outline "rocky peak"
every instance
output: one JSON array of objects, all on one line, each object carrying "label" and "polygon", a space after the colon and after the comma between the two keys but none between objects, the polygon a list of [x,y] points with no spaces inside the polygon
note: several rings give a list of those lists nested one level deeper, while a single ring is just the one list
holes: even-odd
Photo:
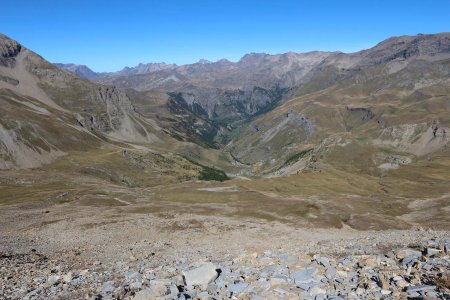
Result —
[{"label": "rocky peak", "polygon": [[145,64],[141,63],[134,67],[126,67],[124,68],[120,71],[112,73],[109,73],[109,75],[113,75],[126,76],[131,75],[146,74],[158,71],[173,69],[177,67],[177,65],[175,64],[168,64],[163,62],[161,63],[149,63]]},{"label": "rocky peak", "polygon": [[19,43],[2,34],[0,34],[0,66],[11,67],[13,67],[15,63],[15,59],[14,59],[18,54],[21,51],[22,47]]},{"label": "rocky peak", "polygon": [[98,76],[98,74],[85,65],[81,65],[69,63],[70,64],[55,63],[54,65],[61,69],[63,69],[70,72],[83,77],[88,78],[94,78]]}]

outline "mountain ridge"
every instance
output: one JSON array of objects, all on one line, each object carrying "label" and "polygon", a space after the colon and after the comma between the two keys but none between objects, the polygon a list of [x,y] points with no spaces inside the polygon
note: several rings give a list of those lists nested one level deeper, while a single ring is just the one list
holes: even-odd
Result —
[{"label": "mountain ridge", "polygon": [[[27,67],[23,78],[9,76],[11,67],[4,67],[3,84],[18,92],[26,92],[21,83],[28,74],[34,74],[29,80],[37,80],[28,96],[36,95],[47,105],[72,112],[78,125],[86,129],[95,129],[102,135],[128,142],[149,144],[170,138],[204,147],[227,153],[229,162],[235,161],[247,176],[277,176],[313,168],[322,168],[315,157],[326,144],[336,148],[338,140],[355,143],[361,134],[371,143],[358,146],[359,151],[367,151],[385,158],[382,148],[388,148],[397,153],[402,150],[408,154],[399,160],[410,161],[412,156],[419,157],[441,149],[448,143],[445,98],[437,98],[435,90],[443,89],[448,71],[446,61],[450,59],[450,33],[432,35],[406,36],[387,39],[368,49],[353,53],[311,51],[301,54],[290,52],[278,55],[251,52],[235,63],[224,60],[177,66],[153,65],[157,70],[147,74],[120,76],[120,84],[108,81],[111,77],[97,77],[92,79],[96,84],[54,69],[35,56],[24,61],[36,61]],[[14,56],[21,52],[20,45],[8,40],[3,43],[2,60],[5,66],[15,66]],[[433,98],[435,111],[430,115],[427,102],[417,102],[410,97]],[[390,163],[375,157],[372,173],[380,173],[376,166]],[[403,117],[395,119],[386,111],[395,111]],[[395,104],[386,102],[384,93],[390,94]],[[296,162],[290,156],[298,158],[300,163],[292,169],[291,162]],[[407,137],[407,130],[414,130],[414,134]],[[142,71],[149,66],[141,64]],[[339,100],[336,95],[349,100]]]},{"label": "mountain ridge", "polygon": [[[178,67],[185,68],[195,65],[200,65],[205,63],[210,64],[226,63],[235,64],[241,63],[245,60],[269,57],[290,56],[308,55],[320,53],[332,53],[338,55],[353,55],[366,52],[376,48],[397,41],[406,42],[404,41],[418,40],[429,37],[448,36],[450,32],[441,32],[443,33],[428,34],[406,35],[397,36],[388,38],[382,41],[370,48],[353,52],[333,51],[327,51],[315,50],[304,52],[297,52],[291,51],[283,53],[274,54],[270,54],[262,52],[252,52],[244,54],[237,62],[232,62],[225,58],[220,59],[214,62],[202,58],[199,62],[179,65],[175,64],[158,63],[154,62],[144,63],[140,63],[133,67],[125,67],[120,70],[112,72],[95,72],[91,70],[93,72],[98,76],[102,77],[109,76],[125,76],[146,74],[167,69],[173,69]],[[70,63],[66,64],[57,64],[59,67],[64,68],[70,71],[70,68],[77,67],[85,67],[90,70],[86,65],[78,65]],[[81,73],[79,75],[84,76]],[[87,76],[92,77],[88,74]]]}]

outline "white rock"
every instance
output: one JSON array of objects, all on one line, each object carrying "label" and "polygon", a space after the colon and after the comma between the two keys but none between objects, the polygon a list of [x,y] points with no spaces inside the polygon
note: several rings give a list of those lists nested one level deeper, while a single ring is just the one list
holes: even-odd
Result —
[{"label": "white rock", "polygon": [[209,262],[204,264],[201,266],[192,270],[186,271],[183,272],[184,281],[186,285],[191,286],[200,286],[205,289],[209,283],[213,282],[218,276],[217,269],[215,265]]}]

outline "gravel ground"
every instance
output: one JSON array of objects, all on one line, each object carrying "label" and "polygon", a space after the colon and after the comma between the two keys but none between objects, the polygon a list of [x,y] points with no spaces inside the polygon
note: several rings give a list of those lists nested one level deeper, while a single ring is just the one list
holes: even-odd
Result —
[{"label": "gravel ground", "polygon": [[397,299],[401,298],[422,299],[449,299],[450,241],[449,232],[418,229],[403,231],[358,231],[347,228],[341,229],[297,228],[285,224],[255,220],[242,220],[201,215],[133,214],[118,215],[114,209],[62,206],[48,210],[36,207],[3,206],[0,220],[0,299],[247,299]]}]

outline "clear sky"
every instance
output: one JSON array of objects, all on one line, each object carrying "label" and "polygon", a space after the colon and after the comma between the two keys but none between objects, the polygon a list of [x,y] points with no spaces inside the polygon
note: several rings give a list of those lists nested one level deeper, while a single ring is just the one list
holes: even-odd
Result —
[{"label": "clear sky", "polygon": [[257,1],[173,0],[148,1],[84,0],[22,0],[18,1],[3,1],[0,5],[0,32],[12,37],[52,62],[85,64],[97,71],[113,71],[142,62],[193,63],[202,58],[214,61],[224,57],[235,62],[246,53],[252,52],[281,53],[290,51],[301,52],[313,50],[337,50],[351,52],[370,47],[388,37],[406,34],[431,33],[450,31],[450,0],[432,0],[426,1],[404,0],[355,1],[351,0],[331,1],[271,1],[261,0]]}]

